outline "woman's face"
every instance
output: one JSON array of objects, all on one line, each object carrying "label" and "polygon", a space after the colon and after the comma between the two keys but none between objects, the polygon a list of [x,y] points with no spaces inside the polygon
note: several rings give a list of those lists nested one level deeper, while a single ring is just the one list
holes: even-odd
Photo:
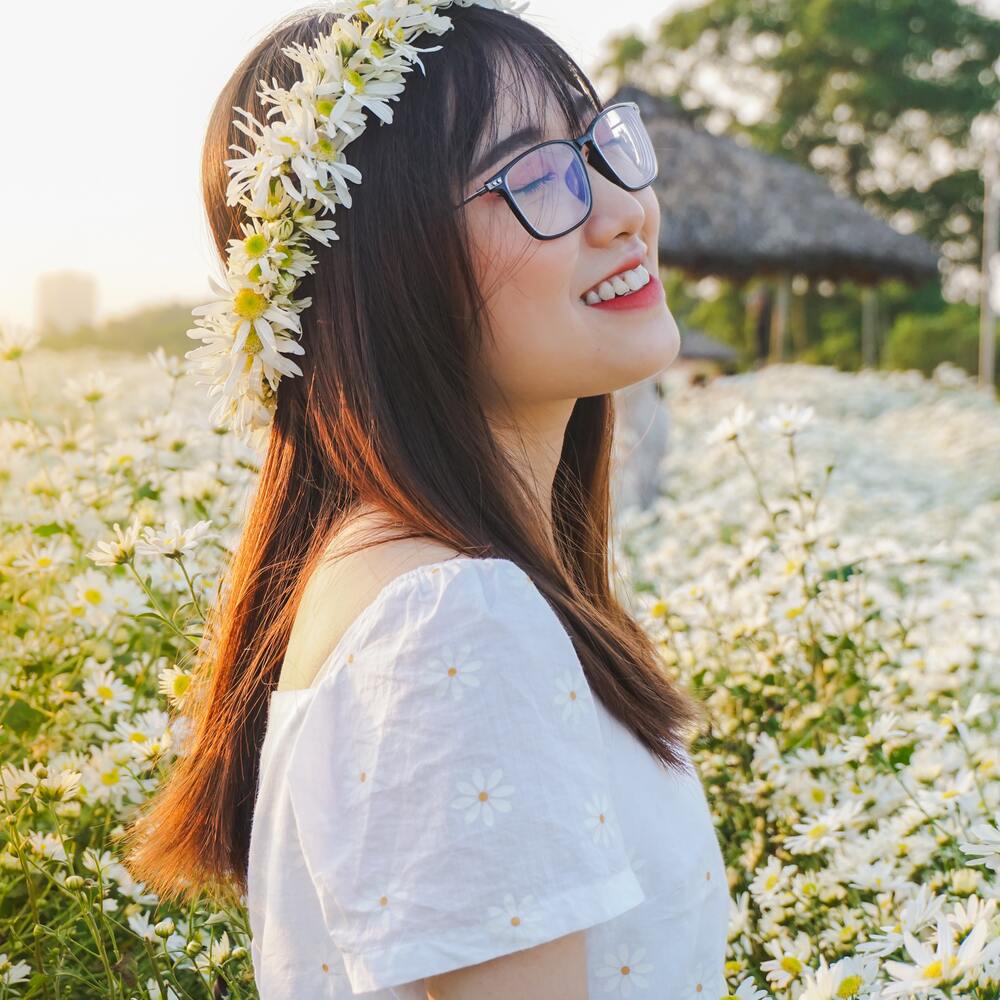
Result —
[{"label": "woman's face", "polygon": [[[658,274],[659,206],[651,186],[630,193],[586,166],[592,192],[592,210],[586,221],[572,232],[549,241],[536,240],[521,225],[500,194],[486,193],[466,205],[474,268],[489,309],[479,390],[486,410],[494,409],[498,395],[516,409],[607,393],[642,380],[666,368],[679,353],[679,330],[666,302]],[[588,304],[583,296],[609,276],[641,264],[649,271],[656,293],[651,303],[640,308],[609,308]],[[552,98],[545,109],[544,133],[505,151],[472,177],[467,196],[516,154],[544,139],[571,138]],[[517,101],[508,98],[513,88],[505,87],[498,125],[499,140],[529,124],[517,113]]]}]

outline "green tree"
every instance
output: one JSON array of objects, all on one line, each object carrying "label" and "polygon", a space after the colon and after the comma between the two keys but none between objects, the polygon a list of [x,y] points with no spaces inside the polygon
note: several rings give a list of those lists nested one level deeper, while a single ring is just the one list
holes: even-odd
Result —
[{"label": "green tree", "polygon": [[916,231],[939,247],[950,265],[979,266],[982,225],[981,155],[970,144],[970,126],[977,116],[994,112],[1000,101],[1000,22],[957,0],[710,0],[700,6],[671,15],[655,26],[648,40],[629,33],[612,39],[600,72],[609,76],[613,85],[629,82],[673,97],[703,118],[710,114],[730,134],[742,133],[758,148],[806,165],[825,177],[835,191],[858,199],[868,210],[905,231]]}]

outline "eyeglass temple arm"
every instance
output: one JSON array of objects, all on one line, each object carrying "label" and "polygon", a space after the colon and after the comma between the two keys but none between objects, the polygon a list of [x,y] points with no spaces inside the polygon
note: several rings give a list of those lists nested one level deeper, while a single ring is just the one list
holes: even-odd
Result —
[{"label": "eyeglass temple arm", "polygon": [[499,175],[490,179],[482,186],[458,204],[464,205],[473,199],[498,187],[503,183],[503,178]]}]

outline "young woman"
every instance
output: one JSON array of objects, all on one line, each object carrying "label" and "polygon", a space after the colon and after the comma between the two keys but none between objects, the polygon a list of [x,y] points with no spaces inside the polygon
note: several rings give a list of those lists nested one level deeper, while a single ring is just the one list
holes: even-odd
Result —
[{"label": "young woman", "polygon": [[[256,493],[214,620],[212,653],[194,697],[192,740],[133,836],[129,868],[159,894],[192,897],[201,887],[235,887],[249,907],[254,969],[262,998],[574,999],[632,995],[658,1000],[720,997],[729,900],[723,863],[702,788],[686,749],[702,706],[666,678],[655,644],[615,599],[609,562],[609,482],[614,391],[664,369],[678,353],[678,332],[657,277],[658,205],[652,190],[656,158],[635,105],[605,106],[575,61],[527,19],[478,4],[449,8],[452,25],[407,81],[390,125],[369,127],[348,147],[362,180],[303,286],[312,302],[302,316],[302,377],[282,379]],[[289,89],[300,76],[287,47],[308,46],[331,29],[331,14],[307,10],[279,25],[243,62],[218,98],[204,150],[204,198],[220,255],[245,219],[227,199],[226,151],[244,140],[231,119],[234,106],[265,115],[255,90],[261,80]]]}]

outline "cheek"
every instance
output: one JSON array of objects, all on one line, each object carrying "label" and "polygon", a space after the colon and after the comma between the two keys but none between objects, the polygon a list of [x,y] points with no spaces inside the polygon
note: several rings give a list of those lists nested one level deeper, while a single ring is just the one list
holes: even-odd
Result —
[{"label": "cheek", "polygon": [[658,261],[658,242],[660,226],[660,208],[658,199],[651,185],[633,194],[641,202],[645,215],[642,230],[643,240],[651,251],[654,261]]},{"label": "cheek", "polygon": [[[575,325],[580,321],[573,302],[579,252],[579,237],[575,232],[555,241],[536,241],[520,225],[504,204],[498,206],[510,219],[493,214],[493,225],[486,228],[476,250],[476,269],[487,304],[487,329],[484,333],[483,362],[491,376],[507,396],[525,400],[549,398],[559,390],[558,376],[571,352]],[[490,389],[483,386],[489,398]]]}]

